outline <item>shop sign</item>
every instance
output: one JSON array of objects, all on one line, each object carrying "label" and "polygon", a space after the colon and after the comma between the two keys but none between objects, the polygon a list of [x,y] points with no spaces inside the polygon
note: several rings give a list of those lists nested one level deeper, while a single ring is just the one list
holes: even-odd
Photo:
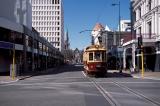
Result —
[{"label": "shop sign", "polygon": [[13,49],[14,45],[11,43],[6,42],[2,41],[0,41],[0,48],[9,49]]}]

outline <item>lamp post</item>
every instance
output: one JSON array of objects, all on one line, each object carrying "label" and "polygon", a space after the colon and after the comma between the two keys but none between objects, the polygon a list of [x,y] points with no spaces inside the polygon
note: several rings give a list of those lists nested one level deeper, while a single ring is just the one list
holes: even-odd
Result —
[{"label": "lamp post", "polygon": [[121,46],[120,41],[121,43],[121,33],[120,35],[121,30],[120,19],[121,21],[120,10],[120,1],[117,3],[113,3],[112,6],[118,6],[119,8],[119,46]]},{"label": "lamp post", "polygon": [[[121,47],[121,27],[120,22],[121,18],[120,11],[120,0],[117,2],[119,3],[113,3],[112,6],[118,6],[119,10],[118,8],[119,16],[119,41],[118,46]],[[121,53],[119,53],[119,65],[118,63],[119,67],[119,72],[122,73],[122,66],[121,57]]]}]

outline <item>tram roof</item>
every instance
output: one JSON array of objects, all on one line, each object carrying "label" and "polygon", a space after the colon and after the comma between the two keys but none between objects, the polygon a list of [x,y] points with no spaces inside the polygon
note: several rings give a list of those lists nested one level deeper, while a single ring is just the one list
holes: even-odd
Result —
[{"label": "tram roof", "polygon": [[97,50],[102,51],[106,51],[106,48],[102,45],[91,45],[87,47],[86,47],[85,51],[96,51]]}]

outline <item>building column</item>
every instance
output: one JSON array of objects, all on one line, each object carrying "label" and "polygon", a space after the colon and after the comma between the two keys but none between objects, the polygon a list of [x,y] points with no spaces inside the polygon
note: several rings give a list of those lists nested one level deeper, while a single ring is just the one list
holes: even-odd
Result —
[{"label": "building column", "polygon": [[27,70],[28,65],[27,62],[27,51],[26,40],[26,36],[28,36],[24,34],[23,37],[23,44],[24,42],[23,46],[24,44],[23,49],[23,64],[24,72],[28,71]]},{"label": "building column", "polygon": [[123,53],[123,69],[126,69],[126,48],[124,48]]},{"label": "building column", "polygon": [[135,54],[136,48],[135,44],[132,44],[132,63],[134,70],[136,68],[135,59]]},{"label": "building column", "polygon": [[37,63],[38,61],[37,68],[39,72],[40,70],[40,65],[41,67],[40,62],[40,50],[39,45],[39,41],[37,41],[38,48],[37,49],[38,53],[37,54]]},{"label": "building column", "polygon": [[33,72],[35,68],[34,61],[34,34],[32,37],[32,70]]},{"label": "building column", "polygon": [[160,61],[160,41],[155,42],[157,43],[156,46],[156,61],[155,59],[156,63],[155,61],[155,67],[154,71],[160,71],[160,63],[159,65]]},{"label": "building column", "polygon": [[155,12],[155,33],[157,37],[159,33],[157,32],[159,31],[158,27],[160,22],[158,20],[158,12]]},{"label": "building column", "polygon": [[[155,33],[155,12],[152,13],[151,28],[151,34],[156,34]],[[153,35],[150,36],[152,37]]]}]

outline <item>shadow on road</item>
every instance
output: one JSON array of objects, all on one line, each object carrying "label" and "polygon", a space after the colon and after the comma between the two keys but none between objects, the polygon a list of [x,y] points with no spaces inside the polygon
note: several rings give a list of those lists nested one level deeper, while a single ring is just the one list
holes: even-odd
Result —
[{"label": "shadow on road", "polygon": [[119,78],[132,77],[132,75],[131,74],[122,72],[123,73],[115,72],[108,72],[105,77],[110,78]]},{"label": "shadow on road", "polygon": [[39,73],[35,75],[33,76],[45,75],[58,74],[66,72],[73,72],[82,71],[83,70],[83,66],[69,65],[62,65],[64,66],[60,66],[53,69],[50,69],[46,71],[39,72]]}]

